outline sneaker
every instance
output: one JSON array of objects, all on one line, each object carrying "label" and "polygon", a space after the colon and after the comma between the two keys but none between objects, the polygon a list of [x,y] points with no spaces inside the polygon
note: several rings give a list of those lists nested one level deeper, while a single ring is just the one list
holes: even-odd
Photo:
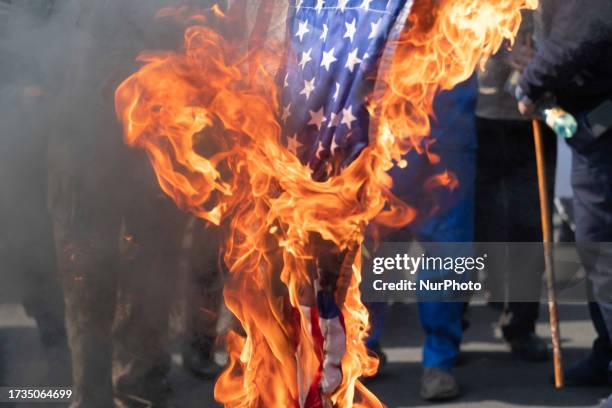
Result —
[{"label": "sneaker", "polygon": [[538,362],[548,361],[549,357],[549,352],[548,347],[545,341],[532,332],[525,335],[520,336],[507,340],[512,352],[525,361]]},{"label": "sneaker", "polygon": [[610,384],[610,373],[608,369],[608,362],[592,353],[589,356],[570,367],[564,370],[564,375],[565,385],[570,387],[591,386],[600,386]]},{"label": "sneaker", "polygon": [[459,387],[453,375],[446,371],[436,368],[431,368],[425,368],[422,376],[420,394],[421,398],[427,401],[441,401],[453,399],[459,396]]}]

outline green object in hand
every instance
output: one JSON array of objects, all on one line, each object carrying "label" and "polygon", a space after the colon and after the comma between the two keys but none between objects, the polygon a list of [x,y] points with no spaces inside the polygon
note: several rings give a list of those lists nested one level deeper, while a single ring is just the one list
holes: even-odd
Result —
[{"label": "green object in hand", "polygon": [[573,115],[572,115],[558,106],[548,106],[540,109],[541,115],[547,125],[559,136],[569,139],[573,137],[576,133],[578,128],[577,122]]}]

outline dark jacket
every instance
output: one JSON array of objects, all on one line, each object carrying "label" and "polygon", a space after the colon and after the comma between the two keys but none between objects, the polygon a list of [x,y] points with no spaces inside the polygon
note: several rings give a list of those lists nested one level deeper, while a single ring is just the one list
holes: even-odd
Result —
[{"label": "dark jacket", "polygon": [[537,101],[547,92],[553,93],[562,107],[577,116],[592,109],[608,98],[612,98],[612,0],[544,0],[545,31],[537,46],[537,53],[523,74],[519,84],[524,93],[533,101]]},{"label": "dark jacket", "polygon": [[[479,92],[476,113],[478,117],[493,120],[509,120],[528,121],[528,118],[520,114],[514,97],[507,87],[508,81],[513,72],[512,67],[508,64],[507,60],[514,51],[508,48],[508,44],[504,44],[499,51],[488,59],[484,70],[478,70],[478,76]],[[534,12],[525,10],[522,14],[522,22],[516,38],[516,43],[519,44],[525,43],[529,37],[533,37],[534,31]]]}]

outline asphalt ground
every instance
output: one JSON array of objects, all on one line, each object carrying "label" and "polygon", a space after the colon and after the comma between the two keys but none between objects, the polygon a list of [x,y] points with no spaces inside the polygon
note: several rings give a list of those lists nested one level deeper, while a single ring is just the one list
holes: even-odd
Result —
[{"label": "asphalt ground", "polygon": [[[484,305],[472,305],[470,316],[471,326],[466,332],[462,350],[461,362],[455,372],[463,394],[457,401],[442,404],[447,407],[485,407],[489,408],[514,407],[598,407],[603,399],[612,392],[612,387],[578,388],[555,390],[551,382],[552,363],[530,363],[521,361],[509,352],[497,328],[498,312]],[[0,386],[49,386],[70,384],[67,356],[60,352],[46,353],[40,345],[34,323],[17,303],[0,304]],[[428,407],[437,405],[421,401],[418,394],[421,371],[420,359],[423,336],[418,320],[416,304],[396,304],[390,308],[388,320],[382,343],[390,361],[377,378],[368,380],[368,385],[388,407]],[[575,362],[587,353],[594,336],[585,305],[576,304],[560,306],[561,329],[564,361],[567,365]],[[182,369],[177,339],[173,354],[173,365],[169,380],[172,390],[172,400],[177,408],[216,407],[212,394],[213,381],[203,381],[192,378]],[[539,334],[550,339],[544,306],[537,329]],[[15,408],[63,407],[62,404],[15,404]],[[1,408],[10,406],[0,403]]]}]

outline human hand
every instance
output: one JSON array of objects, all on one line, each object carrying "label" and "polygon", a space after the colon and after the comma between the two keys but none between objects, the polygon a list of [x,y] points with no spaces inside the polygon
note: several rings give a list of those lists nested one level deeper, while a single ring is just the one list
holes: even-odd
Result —
[{"label": "human hand", "polygon": [[535,115],[536,109],[536,105],[529,100],[525,99],[518,101],[518,109],[519,111],[522,115],[531,117]]}]

